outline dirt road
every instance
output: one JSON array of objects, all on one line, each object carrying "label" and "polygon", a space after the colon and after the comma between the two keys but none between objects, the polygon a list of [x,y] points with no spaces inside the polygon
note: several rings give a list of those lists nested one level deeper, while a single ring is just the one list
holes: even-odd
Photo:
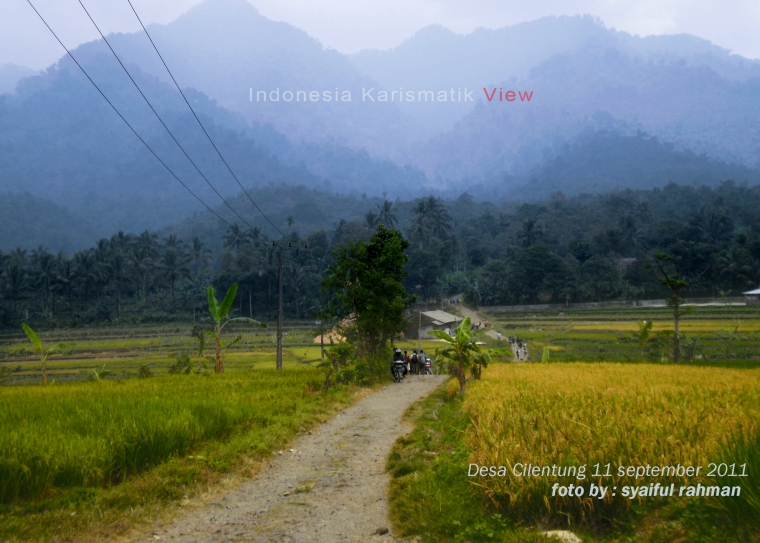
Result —
[{"label": "dirt road", "polygon": [[408,406],[427,395],[446,380],[447,376],[409,376],[400,384],[392,384],[368,396],[291,445],[292,449],[284,451],[266,466],[257,477],[224,494],[208,499],[204,505],[192,508],[168,526],[157,527],[137,541],[172,541],[192,543],[231,541],[276,542],[389,542],[398,540],[391,534],[375,535],[377,528],[390,527],[387,512],[388,476],[385,472],[385,461],[395,440],[412,429],[401,422],[401,416]]},{"label": "dirt road", "polygon": [[[484,320],[479,314],[479,313],[462,305],[457,307],[465,317],[470,317],[471,322],[479,322]],[[525,356],[518,357],[518,348],[517,344],[510,344],[516,362],[517,360],[525,361],[529,359],[529,352],[524,355]],[[490,337],[498,340],[498,332],[492,328],[485,333]],[[507,342],[507,338],[501,338],[506,342]]]}]

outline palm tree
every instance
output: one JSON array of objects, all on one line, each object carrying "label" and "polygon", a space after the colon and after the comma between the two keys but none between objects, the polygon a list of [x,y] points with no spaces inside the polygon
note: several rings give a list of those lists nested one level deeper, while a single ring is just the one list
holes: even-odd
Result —
[{"label": "palm tree", "polygon": [[147,281],[153,266],[153,259],[145,249],[140,244],[134,244],[127,256],[128,265],[134,274],[137,285],[138,300],[140,295],[147,301]]},{"label": "palm tree", "polygon": [[637,225],[636,220],[632,214],[629,214],[620,218],[619,225],[624,241],[636,251],[641,247],[640,238]]},{"label": "palm tree", "polygon": [[101,278],[100,267],[91,249],[75,253],[73,260],[75,275],[76,278],[81,280],[83,284],[83,296],[85,303],[89,301],[89,294],[91,291],[91,283],[96,284]]},{"label": "palm tree", "polygon": [[378,224],[380,223],[378,215],[371,211],[370,211],[365,214],[364,219],[365,219],[364,223],[368,228],[373,230],[377,228]]},{"label": "palm tree", "polygon": [[531,218],[524,221],[522,229],[517,235],[518,239],[522,240],[522,244],[524,247],[528,247],[538,242],[543,236],[543,232],[539,224]]},{"label": "palm tree", "polygon": [[183,250],[180,244],[166,247],[161,258],[160,270],[161,276],[169,281],[173,308],[175,305],[175,290],[176,282],[184,278],[190,278],[190,270],[187,268],[190,258]]},{"label": "palm tree", "polygon": [[413,215],[410,221],[410,225],[407,232],[411,241],[415,242],[419,242],[421,249],[427,236],[427,226],[426,221],[427,207],[427,203],[425,199],[419,199],[416,203],[412,211]]},{"label": "palm tree", "polygon": [[420,243],[420,248],[422,248],[424,243],[431,234],[442,238],[446,237],[451,229],[451,218],[448,212],[440,200],[430,195],[429,197],[416,200],[413,210],[413,214],[408,231],[409,236],[412,241]]},{"label": "palm tree", "polygon": [[247,238],[250,243],[255,244],[259,239],[261,235],[261,228],[259,227],[256,227],[249,229],[246,235]]},{"label": "palm tree", "polygon": [[112,285],[116,296],[116,308],[117,318],[120,318],[122,287],[127,275],[126,260],[121,250],[114,250],[109,256],[104,267],[105,276]]},{"label": "palm tree", "polygon": [[237,223],[235,223],[229,227],[224,235],[224,240],[223,247],[231,249],[237,254],[240,248],[245,242],[245,234]]},{"label": "palm tree", "polygon": [[113,235],[110,240],[110,244],[111,248],[123,251],[133,242],[134,238],[133,234],[128,234],[121,230]]},{"label": "palm tree", "polygon": [[138,237],[135,241],[135,246],[138,247],[146,258],[154,258],[158,253],[159,246],[158,239],[158,234],[147,229],[146,228]]},{"label": "palm tree", "polygon": [[427,216],[426,218],[428,226],[432,233],[442,238],[446,237],[451,229],[451,217],[440,199],[437,199],[430,195],[427,199]]},{"label": "palm tree", "polygon": [[71,260],[67,259],[62,250],[56,255],[56,273],[55,288],[65,293],[68,303],[69,311],[73,311],[72,298],[72,292],[73,286],[76,280],[76,272]]},{"label": "palm tree", "polygon": [[36,277],[36,284],[43,288],[45,304],[51,303],[51,308],[52,314],[55,314],[55,300],[52,291],[52,285],[55,279],[55,257],[45,248],[41,246],[36,250],[32,252],[32,263]]},{"label": "palm tree", "polygon": [[29,275],[29,271],[25,265],[26,251],[18,248],[10,252],[8,259],[8,265],[5,271],[7,284],[13,304],[13,314],[15,318],[17,310],[17,304],[21,297],[22,293],[30,288]]},{"label": "palm tree", "polygon": [[208,263],[211,259],[212,253],[210,249],[205,249],[202,241],[195,235],[192,240],[191,255],[195,270],[195,278],[198,278],[200,269]]},{"label": "palm tree", "polygon": [[379,223],[383,224],[389,228],[395,228],[397,224],[397,220],[396,216],[393,212],[393,203],[385,199],[382,204],[378,204],[377,206],[379,210]]},{"label": "palm tree", "polygon": [[171,234],[165,238],[164,243],[164,247],[169,248],[180,248],[184,246],[184,242],[177,237],[176,234]]}]

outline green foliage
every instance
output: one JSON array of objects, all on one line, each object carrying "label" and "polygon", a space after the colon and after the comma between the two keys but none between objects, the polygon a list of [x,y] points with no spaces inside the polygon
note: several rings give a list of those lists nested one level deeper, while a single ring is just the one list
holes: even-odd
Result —
[{"label": "green foliage", "polygon": [[30,326],[22,322],[22,327],[25,333],[33,345],[35,351],[40,358],[42,376],[40,381],[43,385],[47,384],[47,364],[49,355],[65,348],[65,345],[59,344],[46,349],[43,344],[40,338]]},{"label": "green foliage", "polygon": [[437,351],[437,355],[447,363],[449,373],[456,377],[460,386],[460,393],[465,391],[468,370],[473,378],[480,379],[483,367],[487,367],[490,360],[490,354],[482,351],[470,329],[471,323],[469,316],[465,318],[455,331],[454,338],[442,331],[433,330],[428,333],[447,342],[448,346]]},{"label": "green foliage", "polygon": [[[224,362],[223,357],[225,349],[238,342],[243,337],[239,335],[229,343],[223,345],[222,333],[225,326],[231,322],[236,322],[243,323],[267,329],[267,325],[253,319],[244,317],[230,318],[229,313],[238,290],[238,284],[233,284],[229,288],[224,298],[220,304],[216,297],[216,292],[214,288],[210,286],[207,289],[207,294],[209,311],[216,324],[213,332],[208,332],[214,339],[216,350],[214,371],[218,374],[224,372]],[[202,353],[202,346],[200,350]]]},{"label": "green foliage", "polygon": [[644,357],[644,350],[646,345],[649,340],[650,333],[652,329],[654,323],[650,320],[641,320],[637,321],[638,329],[638,333],[636,334],[636,338],[639,344],[640,348],[640,354],[639,361],[643,363]]},{"label": "green foliage", "polygon": [[543,348],[541,361],[544,362],[549,362],[550,360],[550,350],[549,346],[544,346]]},{"label": "green foliage", "polygon": [[349,319],[344,327],[350,338],[356,342],[360,356],[369,359],[376,357],[390,339],[404,329],[404,309],[413,301],[402,283],[405,276],[404,265],[408,258],[404,252],[410,245],[397,230],[389,229],[380,223],[376,232],[368,242],[355,242],[346,247],[340,247],[334,256],[337,262],[328,268],[328,276],[322,282],[323,287],[333,293],[329,311],[340,319]]},{"label": "green foliage", "polygon": [[183,351],[175,354],[175,361],[169,366],[168,373],[173,375],[180,374],[184,374],[186,375],[190,373],[192,368],[192,364],[188,353]]},{"label": "green foliage", "polygon": [[81,370],[81,374],[82,373],[87,376],[88,379],[92,381],[100,381],[104,379],[113,372],[106,369],[105,365],[104,363],[100,369],[95,368],[90,370]]},{"label": "green foliage", "polygon": [[340,384],[353,384],[364,386],[389,378],[388,367],[392,354],[389,346],[383,349],[370,358],[364,358],[359,355],[355,344],[348,342],[331,343],[331,345],[326,351],[326,359],[317,366],[327,369],[323,389],[327,390],[332,386]]},{"label": "green foliage", "polygon": [[141,364],[139,365],[138,374],[138,378],[147,378],[152,376],[153,374],[150,368],[150,364]]}]

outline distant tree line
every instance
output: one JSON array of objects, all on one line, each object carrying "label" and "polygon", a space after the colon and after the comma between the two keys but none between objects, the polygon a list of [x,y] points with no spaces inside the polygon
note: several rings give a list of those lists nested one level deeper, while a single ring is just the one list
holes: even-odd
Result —
[{"label": "distant tree line", "polygon": [[[318,229],[303,237],[293,230],[286,238],[274,240],[257,228],[244,228],[235,224],[225,230],[215,253],[197,236],[185,240],[170,232],[162,237],[149,229],[139,234],[118,233],[70,256],[41,248],[0,253],[0,324],[16,328],[22,320],[43,325],[82,325],[109,322],[155,322],[206,318],[206,285],[224,291],[235,282],[240,286],[234,312],[267,321],[277,310],[278,250],[273,244],[288,246],[284,260],[284,304],[287,318],[310,319],[330,303],[330,294],[320,286],[329,267],[336,265],[335,250],[354,241],[368,241],[380,224],[400,230],[408,241],[405,288],[420,299],[434,301],[445,295],[463,294],[469,302],[482,305],[551,302],[567,302],[664,297],[668,294],[646,264],[656,252],[671,254],[678,272],[691,282],[684,296],[734,294],[758,286],[760,279],[760,189],[728,181],[715,188],[668,185],[661,189],[566,197],[558,191],[545,201],[527,204],[476,202],[467,193],[450,202],[432,196],[408,202],[368,201],[363,222],[341,220],[330,228]],[[297,226],[298,217],[289,217],[289,227]]]}]

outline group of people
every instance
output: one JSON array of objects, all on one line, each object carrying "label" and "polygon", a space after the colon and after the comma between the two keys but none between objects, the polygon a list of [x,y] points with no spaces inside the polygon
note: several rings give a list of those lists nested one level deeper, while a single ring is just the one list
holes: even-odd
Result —
[{"label": "group of people", "polygon": [[518,361],[527,360],[528,356],[528,347],[527,342],[522,341],[519,337],[509,336],[510,345],[514,348],[516,347],[515,351]]},{"label": "group of people", "polygon": [[[405,371],[404,375],[419,375],[424,374],[426,365],[426,363],[431,359],[425,354],[423,349],[418,350],[420,351],[415,350],[410,354],[405,349],[402,354],[401,349],[396,348],[394,352],[393,363],[401,361],[405,364]],[[393,366],[390,371],[393,373]]]},{"label": "group of people", "polygon": [[486,320],[487,321],[479,321],[476,323],[471,324],[471,326],[470,331],[479,330],[480,328],[484,328],[489,326],[493,326],[491,322]]}]

